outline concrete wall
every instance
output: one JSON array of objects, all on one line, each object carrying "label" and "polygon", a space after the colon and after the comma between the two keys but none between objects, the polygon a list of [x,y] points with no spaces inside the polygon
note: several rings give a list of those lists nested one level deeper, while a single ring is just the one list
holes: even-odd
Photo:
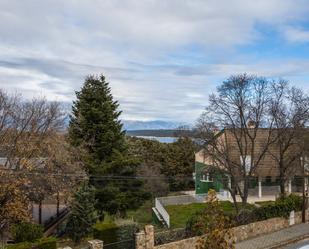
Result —
[{"label": "concrete wall", "polygon": [[[56,215],[57,211],[57,205],[55,204],[44,204],[43,202],[42,207],[42,223],[43,223],[50,219],[51,217]],[[35,204],[33,204],[32,207],[32,215],[35,222],[39,223],[39,205]],[[60,207],[60,211],[67,207],[66,206],[66,205],[61,204]]]}]

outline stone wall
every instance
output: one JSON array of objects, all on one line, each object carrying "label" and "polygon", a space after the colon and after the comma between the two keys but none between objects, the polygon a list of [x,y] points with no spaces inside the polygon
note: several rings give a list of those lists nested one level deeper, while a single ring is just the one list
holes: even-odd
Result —
[{"label": "stone wall", "polygon": [[135,249],[151,249],[155,248],[154,245],[154,227],[151,225],[146,225],[143,232],[142,230],[141,232],[135,234]]},{"label": "stone wall", "polygon": [[252,238],[262,234],[265,234],[273,232],[280,230],[289,226],[289,222],[287,219],[281,218],[273,218],[267,220],[248,224],[246,225],[239,226],[232,229],[232,233],[234,234],[235,241],[238,242],[245,240],[249,238]]},{"label": "stone wall", "polygon": [[[288,227],[292,224],[300,224],[302,221],[302,216],[301,212],[296,212],[294,216],[289,219],[281,218],[274,218],[263,221],[253,223],[233,228],[232,231],[235,237],[235,241],[238,242],[265,234],[274,232]],[[199,237],[190,238],[170,243],[157,246],[154,246],[154,233],[153,226],[149,225],[146,226],[144,231],[136,234],[136,249],[176,249],[180,248],[185,249],[189,249],[194,248],[197,241]],[[306,212],[306,221],[309,217],[309,209]]]},{"label": "stone wall", "polygon": [[[236,242],[238,242],[261,235],[271,233],[288,227],[291,225],[298,224],[302,223],[302,212],[295,212],[294,217],[295,218],[291,217],[289,219],[281,218],[274,218],[263,221],[252,223],[245,225],[236,227],[232,229]],[[307,209],[306,212],[306,220],[308,220],[309,216],[309,209]]]}]

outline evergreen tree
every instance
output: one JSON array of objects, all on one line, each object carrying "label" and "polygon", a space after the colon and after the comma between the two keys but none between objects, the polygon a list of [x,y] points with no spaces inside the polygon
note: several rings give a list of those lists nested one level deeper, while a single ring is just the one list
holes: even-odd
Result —
[{"label": "evergreen tree", "polygon": [[66,231],[69,237],[75,242],[79,242],[83,238],[90,234],[92,230],[92,228],[96,221],[96,214],[94,206],[95,204],[95,196],[94,189],[88,186],[85,182],[80,189],[75,194],[73,200],[71,204],[71,212],[67,224]]},{"label": "evergreen tree", "polygon": [[195,147],[194,143],[191,138],[185,137],[181,137],[175,142],[167,145],[166,156],[165,162],[162,168],[162,172],[168,177],[169,181],[170,189],[173,191],[188,190],[194,188],[194,182],[192,178],[192,175],[194,171],[195,151]]},{"label": "evergreen tree", "polygon": [[73,146],[83,146],[86,150],[90,157],[86,163],[86,166],[91,174],[92,167],[96,168],[98,163],[110,161],[114,149],[121,152],[125,150],[124,143],[124,131],[122,131],[122,124],[118,119],[121,113],[121,112],[117,110],[119,105],[117,101],[114,101],[111,92],[111,90],[103,75],[99,76],[101,77],[88,76],[85,81],[84,85],[81,90],[76,92],[77,100],[73,102],[72,113],[69,130],[70,140]]},{"label": "evergreen tree", "polygon": [[122,125],[118,118],[121,113],[118,109],[119,105],[117,101],[114,101],[109,84],[105,81],[105,77],[102,75],[98,77],[92,76],[87,77],[81,91],[76,92],[77,99],[73,104],[73,112],[70,123],[69,132],[70,141],[73,146],[81,147],[84,151],[83,162],[90,176],[90,184],[95,186],[97,203],[96,208],[101,214],[106,211],[112,214],[119,212],[123,215],[128,208],[137,208],[148,195],[142,190],[142,181],[134,179],[136,175],[136,169],[139,163],[138,161],[128,156],[127,149],[125,142],[125,133],[122,129]]}]

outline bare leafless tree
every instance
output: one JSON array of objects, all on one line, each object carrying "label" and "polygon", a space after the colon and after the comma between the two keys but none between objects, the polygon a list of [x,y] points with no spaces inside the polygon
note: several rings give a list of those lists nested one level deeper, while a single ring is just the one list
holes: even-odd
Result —
[{"label": "bare leafless tree", "polygon": [[[37,98],[30,100],[23,99],[21,95],[11,95],[0,89],[0,152],[2,158],[0,168],[1,179],[0,184],[0,196],[2,196],[0,208],[0,214],[6,214],[5,218],[0,217],[1,227],[6,227],[11,221],[15,221],[20,218],[24,218],[29,205],[25,205],[25,202],[31,200],[37,200],[39,204],[48,195],[54,194],[61,186],[64,193],[64,184],[70,190],[72,179],[66,177],[68,171],[75,172],[76,168],[73,153],[66,142],[63,135],[64,115],[60,103],[56,102],[50,102],[43,98]],[[9,189],[16,193],[2,193],[5,189]],[[68,183],[62,184],[65,179]],[[12,196],[8,199],[4,196]],[[6,215],[11,212],[13,215]],[[8,208],[14,206],[14,209]],[[21,203],[24,205],[16,205]]]},{"label": "bare leafless tree", "polygon": [[277,142],[274,144],[275,148],[269,151],[269,152],[277,164],[279,171],[280,187],[280,191],[283,196],[286,194],[286,182],[292,176],[298,173],[300,174],[300,159],[305,148],[304,138],[306,131],[304,128],[309,119],[309,97],[300,89],[289,86],[288,82],[281,80],[282,81],[272,83],[272,99],[270,103],[270,115],[274,122],[274,126],[276,129]]},{"label": "bare leafless tree", "polygon": [[[255,174],[257,169],[261,163],[267,152],[269,147],[275,142],[274,127],[274,120],[269,118],[268,111],[269,103],[271,99],[271,83],[266,79],[245,74],[241,75],[232,76],[217,89],[217,93],[210,95],[209,99],[209,103],[197,124],[197,128],[200,132],[200,137],[205,140],[204,152],[209,161],[208,163],[215,166],[226,180],[227,176],[233,182],[232,186],[225,181],[225,185],[230,191],[236,206],[236,193],[240,194],[243,204],[247,203],[250,178]],[[222,133],[217,131],[223,130]],[[261,143],[261,136],[263,138]]]}]

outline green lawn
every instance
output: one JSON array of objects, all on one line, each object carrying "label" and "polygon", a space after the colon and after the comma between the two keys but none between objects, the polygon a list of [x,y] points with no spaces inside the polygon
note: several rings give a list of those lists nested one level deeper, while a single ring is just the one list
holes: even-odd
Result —
[{"label": "green lawn", "polygon": [[174,205],[166,206],[165,208],[168,213],[170,217],[171,228],[184,228],[186,225],[187,220],[194,214],[198,211],[202,210],[206,207],[206,203],[192,203],[194,204],[182,205]]},{"label": "green lawn", "polygon": [[152,209],[153,205],[151,201],[149,200],[150,201],[146,201],[139,209],[135,210],[129,210],[127,213],[127,218],[132,219],[136,222],[141,226],[143,226],[147,224],[152,224]]},{"label": "green lawn", "polygon": [[[169,214],[170,216],[170,224],[172,229],[177,228],[184,228],[186,225],[186,223],[191,216],[197,212],[202,210],[206,207],[207,203],[192,203],[194,204],[182,205],[174,205],[166,206],[165,208]],[[220,203],[222,207],[225,212],[233,212],[236,210],[235,209],[232,202],[227,201],[220,202]],[[250,209],[254,207],[253,205],[247,204],[247,208]]]}]

